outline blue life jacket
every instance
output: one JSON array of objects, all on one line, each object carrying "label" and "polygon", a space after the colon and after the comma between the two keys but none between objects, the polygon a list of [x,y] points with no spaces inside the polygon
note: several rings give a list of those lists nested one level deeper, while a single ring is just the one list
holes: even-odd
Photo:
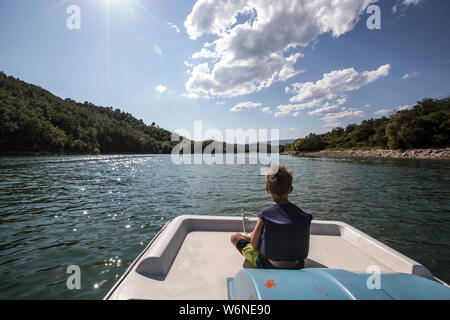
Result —
[{"label": "blue life jacket", "polygon": [[258,215],[264,222],[264,226],[261,238],[260,249],[260,253],[263,257],[277,261],[289,261],[298,260],[305,261],[309,251],[310,229],[312,215],[306,213],[290,202],[284,205],[275,204],[270,207],[263,209]]}]

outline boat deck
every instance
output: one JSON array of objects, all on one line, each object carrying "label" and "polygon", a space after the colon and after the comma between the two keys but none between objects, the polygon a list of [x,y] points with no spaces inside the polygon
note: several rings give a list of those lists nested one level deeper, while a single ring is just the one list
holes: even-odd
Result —
[{"label": "boat deck", "polygon": [[[233,277],[244,267],[251,267],[229,241],[232,233],[242,231],[242,222],[241,218],[193,216],[180,216],[171,222],[159,233],[142,254],[131,266],[105,299],[228,299],[227,286],[227,278]],[[341,222],[313,221],[311,229],[310,249],[308,259],[304,262],[307,268],[321,268],[344,269],[349,271],[366,273],[368,266],[377,266],[382,273],[400,272],[420,275],[433,279],[431,273],[423,266],[353,228]],[[255,219],[249,219],[247,225],[251,231],[255,223]]]}]

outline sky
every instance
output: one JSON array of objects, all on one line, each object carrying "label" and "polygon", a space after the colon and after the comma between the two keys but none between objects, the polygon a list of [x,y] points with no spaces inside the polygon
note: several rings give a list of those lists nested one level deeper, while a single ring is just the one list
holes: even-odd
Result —
[{"label": "sky", "polygon": [[[121,109],[150,124],[154,122],[161,127],[172,131],[182,129],[193,132],[194,121],[203,121],[203,129],[279,129],[281,139],[291,139],[328,131],[335,127],[392,114],[397,110],[410,108],[425,97],[438,98],[450,95],[450,0],[345,0],[341,1],[319,0],[166,0],[162,1],[150,0],[0,0],[0,71],[37,85],[60,97]],[[373,5],[379,8],[380,20],[371,20],[376,11],[366,9]],[[368,28],[368,21],[379,22],[379,29]]]}]

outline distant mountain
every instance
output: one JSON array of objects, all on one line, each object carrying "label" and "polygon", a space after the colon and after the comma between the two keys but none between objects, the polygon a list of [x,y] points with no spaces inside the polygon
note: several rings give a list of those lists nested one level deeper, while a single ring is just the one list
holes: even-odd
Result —
[{"label": "distant mountain", "polygon": [[[285,146],[286,144],[290,144],[296,141],[298,139],[285,139],[283,140],[279,140],[278,144],[280,145],[278,146]],[[271,141],[267,142],[252,143],[249,145],[255,145],[260,144],[262,145],[266,143],[267,145],[271,145],[274,144],[274,141]]]},{"label": "distant mountain", "polygon": [[0,151],[4,153],[119,153],[170,153],[173,147],[177,142],[170,142],[172,133],[153,124],[149,126],[127,113],[108,107],[99,107],[87,102],[78,103],[70,99],[62,99],[37,86],[29,84],[0,72]]},{"label": "distant mountain", "polygon": [[[296,141],[298,139],[285,139],[283,140],[279,140],[279,144],[280,146],[284,146],[288,144],[290,144]],[[271,144],[274,142],[269,142],[269,144]]]}]

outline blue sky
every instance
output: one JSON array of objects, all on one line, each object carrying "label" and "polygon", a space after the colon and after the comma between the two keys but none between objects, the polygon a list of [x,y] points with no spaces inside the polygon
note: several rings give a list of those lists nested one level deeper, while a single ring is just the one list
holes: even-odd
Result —
[{"label": "blue sky", "polygon": [[[97,105],[110,106],[126,111],[149,124],[155,122],[161,127],[171,130],[182,128],[192,131],[195,120],[202,120],[204,128],[280,129],[280,139],[297,138],[313,132],[322,133],[337,125],[341,126],[380,116],[414,104],[425,97],[437,98],[450,95],[450,2],[446,0],[347,0],[347,4],[329,5],[327,0],[281,0],[271,3],[267,0],[200,1],[110,0],[31,1],[21,0],[0,0],[0,71],[40,86],[63,98],[69,97],[80,102],[88,101]],[[375,3],[381,10],[381,30],[368,30],[366,6]],[[81,30],[69,30],[65,24],[70,15],[65,12],[70,5],[77,5],[81,10]]]}]

